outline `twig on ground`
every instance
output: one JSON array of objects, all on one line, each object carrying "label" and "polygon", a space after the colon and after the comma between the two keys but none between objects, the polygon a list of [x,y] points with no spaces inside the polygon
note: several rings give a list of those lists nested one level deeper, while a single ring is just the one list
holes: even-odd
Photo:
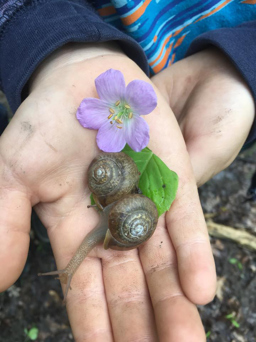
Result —
[{"label": "twig on ground", "polygon": [[243,246],[256,250],[256,237],[253,235],[249,233],[242,230],[220,224],[218,224],[214,222],[210,219],[209,219],[205,222],[207,223],[208,231],[211,236],[226,239],[228,239],[236,242]]}]

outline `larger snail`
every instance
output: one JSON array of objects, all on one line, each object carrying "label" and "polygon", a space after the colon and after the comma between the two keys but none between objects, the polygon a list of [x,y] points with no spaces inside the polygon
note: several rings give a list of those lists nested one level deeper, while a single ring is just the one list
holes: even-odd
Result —
[{"label": "larger snail", "polygon": [[88,254],[97,244],[102,243],[105,249],[129,250],[137,247],[150,238],[154,232],[157,224],[158,214],[155,204],[148,198],[138,193],[138,183],[140,174],[134,161],[125,154],[121,152],[119,153],[101,153],[91,164],[88,170],[88,186],[92,193],[100,214],[100,221],[92,231],[88,233],[65,269],[57,271],[40,274],[38,275],[59,275],[60,280],[66,285],[64,297],[65,302],[67,295],[73,275],[84,259]]}]

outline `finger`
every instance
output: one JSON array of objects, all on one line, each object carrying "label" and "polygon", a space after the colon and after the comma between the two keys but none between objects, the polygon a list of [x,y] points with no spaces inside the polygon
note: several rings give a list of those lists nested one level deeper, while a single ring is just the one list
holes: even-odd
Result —
[{"label": "finger", "polygon": [[[172,213],[168,213],[166,219],[169,233],[171,237],[177,255],[178,263],[178,268],[182,287],[188,298],[193,302],[197,304],[206,304],[213,299],[216,291],[216,275],[213,257],[211,253],[211,249],[208,236],[207,235],[204,219],[198,209],[199,206],[191,201],[191,206],[190,208],[183,205],[184,201],[182,197],[173,204]],[[187,192],[186,195],[190,196]]]},{"label": "finger", "polygon": [[190,302],[184,295],[180,286],[177,268],[177,263],[175,253],[170,241],[168,233],[165,227],[164,217],[162,216],[159,220],[155,234],[144,246],[139,249],[142,265],[145,273],[155,315],[157,327],[159,334],[159,340],[163,342],[184,342],[190,341],[201,342],[205,341],[205,335],[199,315],[195,305]]},{"label": "finger", "polygon": [[0,220],[0,239],[1,243],[0,254],[0,291],[4,291],[16,281],[20,275],[25,265],[28,253],[29,245],[30,218],[31,214],[31,204],[27,193],[23,190],[17,190],[18,186],[5,186],[6,183],[3,178],[4,172],[2,167],[2,178],[0,192],[0,207],[1,211]]},{"label": "finger", "polygon": [[114,338],[115,342],[138,341],[156,341],[157,339],[153,312],[149,295],[137,250],[128,251],[113,252],[106,256],[103,261],[103,271],[106,295],[113,331]]},{"label": "finger", "polygon": [[[107,306],[105,297],[101,261],[95,257],[95,253],[92,253],[92,257],[86,257],[73,276],[71,283],[71,290],[68,291],[67,298],[67,309],[74,337],[76,341],[113,341]],[[58,205],[61,209],[60,213],[53,209],[43,206],[39,207],[39,212],[43,213],[47,208],[48,224],[50,221],[51,226],[48,230],[48,234],[51,242],[55,258],[59,269],[64,269],[76,251],[81,242],[85,236],[95,225],[97,221],[97,215],[92,209],[88,209],[82,194],[80,199],[76,196],[72,196],[71,204],[69,199],[65,199]],[[65,206],[70,209],[62,216],[65,211]],[[62,289],[65,291],[65,284]],[[74,201],[79,204],[74,205]]]},{"label": "finger", "polygon": [[196,304],[205,304],[212,300],[216,291],[216,272],[206,224],[204,218],[199,199],[196,185],[194,180],[185,178],[180,167],[179,176],[180,182],[176,198],[170,210],[166,215],[166,223],[174,247],[176,252],[178,263],[178,269],[182,288],[189,299]]},{"label": "finger", "polygon": [[76,273],[72,282],[72,289],[69,293],[67,299],[67,310],[75,341],[102,342],[102,341],[113,342],[111,327],[111,325],[108,314],[108,310],[105,297],[101,261],[97,258],[86,258],[80,268]]},{"label": "finger", "polygon": [[209,302],[214,297],[216,286],[216,273],[207,229],[201,207],[193,172],[185,144],[176,120],[167,103],[161,102],[157,113],[158,119],[154,120],[152,116],[147,118],[151,127],[153,127],[150,141],[153,151],[166,163],[168,167],[176,172],[179,178],[179,185],[175,201],[166,216],[166,222],[170,236],[177,254],[178,269],[182,288],[189,299],[194,303],[201,304]]}]

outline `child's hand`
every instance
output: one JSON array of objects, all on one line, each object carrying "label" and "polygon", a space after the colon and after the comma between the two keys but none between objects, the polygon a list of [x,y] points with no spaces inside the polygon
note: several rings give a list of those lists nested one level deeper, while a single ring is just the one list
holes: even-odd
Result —
[{"label": "child's hand", "polygon": [[[149,80],[137,66],[120,52],[100,46],[75,45],[54,54],[40,67],[31,84],[31,93],[20,107],[0,140],[0,205],[1,209],[0,222],[0,285],[2,291],[10,286],[20,274],[24,266],[28,251],[31,207],[34,206],[42,221],[48,230],[58,269],[64,268],[85,236],[95,226],[99,215],[87,206],[90,202],[86,179],[87,167],[98,152],[95,141],[96,132],[82,128],[74,116],[83,97],[97,97],[93,79],[111,67],[123,72],[127,83],[134,79]],[[154,341],[158,340],[172,342],[193,341],[198,342],[205,341],[205,336],[196,307],[193,303],[203,304],[211,300],[215,292],[215,269],[206,227],[188,154],[179,128],[169,106],[158,92],[158,105],[153,113],[145,117],[150,126],[150,147],[172,169],[178,173],[180,181],[177,197],[170,211],[160,218],[155,234],[143,247],[128,252],[104,251],[102,246],[96,247],[75,273],[67,299],[67,307],[75,341]]]},{"label": "child's hand", "polygon": [[181,60],[152,78],[154,83],[167,100],[177,119],[184,137],[190,157],[198,185],[201,185],[228,166],[235,158],[241,149],[248,135],[253,122],[255,110],[253,98],[247,86],[237,70],[223,53],[215,49],[211,48]]}]

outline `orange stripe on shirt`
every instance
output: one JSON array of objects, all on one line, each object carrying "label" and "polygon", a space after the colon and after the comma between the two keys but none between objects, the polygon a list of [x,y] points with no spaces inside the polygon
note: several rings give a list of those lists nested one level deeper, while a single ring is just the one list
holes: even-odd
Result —
[{"label": "orange stripe on shirt", "polygon": [[172,35],[171,33],[165,40],[162,45],[162,47],[157,58],[153,61],[149,63],[150,66],[154,65],[160,58],[164,48],[168,42]]},{"label": "orange stripe on shirt", "polygon": [[252,5],[256,4],[256,0],[245,0],[241,2],[247,4],[252,4]]},{"label": "orange stripe on shirt", "polygon": [[126,16],[128,17],[121,18],[122,22],[127,26],[132,24],[143,15],[147,7],[152,0],[146,0],[142,5],[142,6],[138,8],[135,12],[130,15]]},{"label": "orange stripe on shirt", "polygon": [[186,35],[185,33],[183,36],[178,39],[174,47],[175,48],[181,45]]},{"label": "orange stripe on shirt", "polygon": [[195,21],[197,22],[210,16],[218,11],[222,8],[227,4],[233,0],[226,0],[226,1],[207,14],[205,15],[204,15],[197,20]]},{"label": "orange stripe on shirt", "polygon": [[173,36],[177,36],[186,26],[183,27],[175,32]]},{"label": "orange stripe on shirt", "polygon": [[112,15],[117,13],[115,8],[112,6],[108,6],[106,7],[105,7],[98,9],[98,14],[99,12],[100,16],[107,16]]},{"label": "orange stripe on shirt", "polygon": [[157,73],[163,69],[169,56],[173,44],[171,44],[168,49],[167,49],[161,62],[153,68],[154,73]]}]

